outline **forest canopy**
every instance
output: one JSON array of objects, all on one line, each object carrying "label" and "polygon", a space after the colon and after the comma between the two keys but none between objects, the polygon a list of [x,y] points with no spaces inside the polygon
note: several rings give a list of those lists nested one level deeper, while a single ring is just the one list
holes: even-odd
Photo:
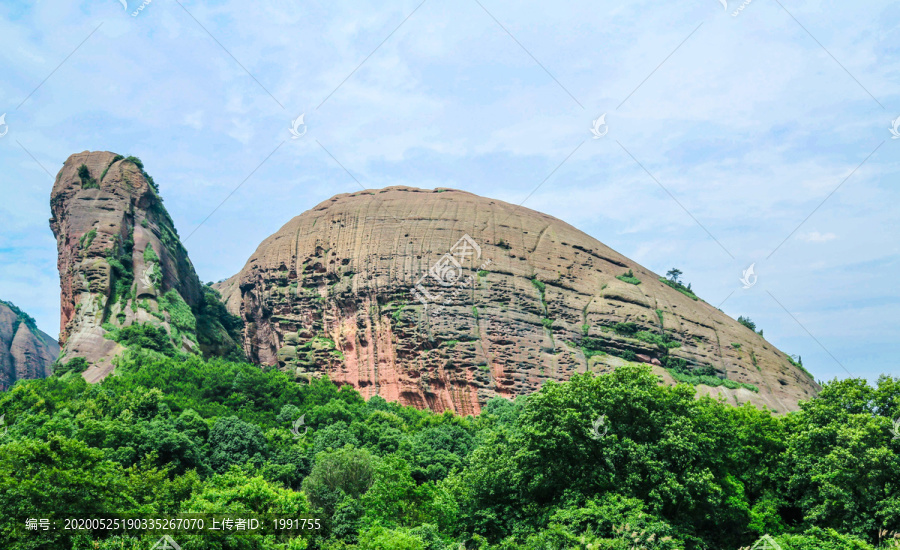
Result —
[{"label": "forest canopy", "polygon": [[900,379],[882,376],[874,387],[861,379],[833,381],[797,412],[778,416],[749,406],[735,407],[706,398],[696,400],[692,386],[663,387],[648,366],[629,365],[603,377],[583,373],[564,383],[547,382],[539,392],[510,401],[494,397],[476,418],[419,410],[374,397],[367,401],[351,387],[339,387],[324,377],[298,381],[286,373],[253,365],[134,350],[119,358],[115,376],[90,386],[75,371],[41,380],[22,380],[0,395],[0,406],[8,431],[0,440],[0,537],[12,548],[149,549],[162,533],[23,529],[28,518],[54,519],[116,515],[164,517],[180,514],[225,514],[317,518],[319,528],[286,533],[181,533],[176,539],[183,549],[408,549],[412,550],[679,549],[734,549],[750,546],[767,534],[784,550],[886,549],[900,530],[900,443],[891,420],[900,416]]}]

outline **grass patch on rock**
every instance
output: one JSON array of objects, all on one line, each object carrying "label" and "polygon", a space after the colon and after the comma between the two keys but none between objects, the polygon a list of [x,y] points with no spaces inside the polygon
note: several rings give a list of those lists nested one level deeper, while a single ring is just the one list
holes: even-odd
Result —
[{"label": "grass patch on rock", "polygon": [[693,300],[699,300],[699,297],[694,294],[690,288],[690,286],[685,286],[680,283],[672,281],[666,278],[660,277],[659,281],[680,292]]},{"label": "grass patch on rock", "polygon": [[630,268],[625,274],[621,275],[617,275],[616,278],[622,281],[633,285],[637,285],[641,284],[641,280],[634,276],[633,272]]}]

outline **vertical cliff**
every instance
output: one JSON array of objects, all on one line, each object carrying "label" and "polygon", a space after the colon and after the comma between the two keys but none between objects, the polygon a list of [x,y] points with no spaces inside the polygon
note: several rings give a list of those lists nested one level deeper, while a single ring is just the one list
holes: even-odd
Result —
[{"label": "vertical cliff", "polygon": [[51,195],[51,228],[57,240],[61,293],[60,343],[62,347],[61,361],[83,356],[91,366],[83,374],[90,382],[101,379],[112,371],[111,358],[135,342],[170,355],[181,352],[238,357],[242,355],[236,342],[238,326],[231,322],[212,290],[201,285],[155,184],[139,159],[106,152],[83,152],[69,157],[57,176]]},{"label": "vertical cliff", "polygon": [[31,317],[10,303],[0,300],[0,391],[7,389],[18,380],[45,377],[51,375],[51,365],[58,355],[60,349],[58,344],[53,338],[39,330]]}]

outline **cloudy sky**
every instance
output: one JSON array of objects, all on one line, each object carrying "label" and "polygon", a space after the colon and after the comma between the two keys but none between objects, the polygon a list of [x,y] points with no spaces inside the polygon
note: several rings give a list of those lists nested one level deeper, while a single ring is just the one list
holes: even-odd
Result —
[{"label": "cloudy sky", "polygon": [[[159,186],[202,280],[220,280],[237,272],[259,243],[291,218],[337,193],[394,185],[459,188],[543,211],[566,221],[660,274],[677,265],[700,296],[733,316],[750,316],[779,349],[798,355],[817,379],[899,374],[900,144],[889,131],[900,113],[900,3],[878,0],[865,4],[796,0],[699,0],[687,2],[555,2],[480,0],[402,0],[383,2],[151,0],[139,12],[140,0],[61,1],[0,2],[0,108],[7,126],[0,126],[0,217],[0,296],[30,312],[47,333],[58,333],[59,313],[55,242],[48,225],[50,191],[55,174],[70,154],[90,149],[139,156]],[[738,279],[752,263],[759,280],[747,290]],[[291,140],[290,123],[303,113],[306,134]],[[593,121],[606,114],[597,138],[591,132]]]}]

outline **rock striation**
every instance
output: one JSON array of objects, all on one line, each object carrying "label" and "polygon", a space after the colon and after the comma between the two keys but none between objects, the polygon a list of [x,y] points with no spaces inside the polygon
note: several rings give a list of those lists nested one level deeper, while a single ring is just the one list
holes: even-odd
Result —
[{"label": "rock striation", "polygon": [[698,394],[720,395],[733,403],[753,402],[780,411],[796,410],[799,400],[810,398],[820,389],[809,374],[761,336],[695,296],[688,287],[664,279],[566,223],[545,214],[458,190],[393,187],[335,196],[291,220],[261,244],[237,275],[216,285],[231,311],[244,319],[243,345],[251,360],[309,376],[325,374],[337,382],[351,384],[366,396],[377,395],[420,407],[475,415],[491,396],[512,397],[533,392],[548,380],[564,380],[581,371],[604,372],[630,361],[650,363],[665,384],[684,379],[697,385]]},{"label": "rock striation", "polygon": [[239,324],[231,323],[214,290],[201,285],[154,182],[139,159],[106,152],[85,152],[70,156],[58,174],[51,195],[51,228],[57,240],[61,293],[61,320],[60,325],[61,363],[82,356],[89,365],[83,376],[89,381],[99,381],[113,370],[112,358],[135,341],[169,355],[179,352],[239,357]]},{"label": "rock striation", "polygon": [[6,390],[18,380],[48,377],[52,372],[52,365],[59,353],[60,348],[56,340],[38,329],[33,318],[28,315],[11,303],[0,300],[0,391]]}]

